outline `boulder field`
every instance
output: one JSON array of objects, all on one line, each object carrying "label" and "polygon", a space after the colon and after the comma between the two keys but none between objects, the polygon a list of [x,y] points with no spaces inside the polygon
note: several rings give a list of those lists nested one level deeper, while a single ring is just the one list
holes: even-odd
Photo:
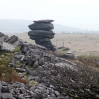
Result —
[{"label": "boulder field", "polygon": [[[64,99],[68,99],[68,96],[65,96],[60,93],[55,87],[54,85],[50,84],[48,84],[49,81],[50,80],[43,75],[51,75],[53,71],[54,72],[56,71],[52,68],[60,67],[58,68],[62,68],[66,67],[68,69],[72,69],[76,70],[77,69],[75,64],[68,61],[62,58],[61,58],[49,53],[49,50],[45,47],[38,45],[33,45],[26,42],[20,39],[16,36],[14,35],[10,37],[2,33],[0,33],[0,40],[2,40],[2,43],[0,43],[1,49],[0,53],[2,53],[2,51],[9,51],[13,53],[14,55],[13,59],[11,61],[8,66],[10,68],[14,68],[15,72],[16,70],[18,74],[22,79],[26,79],[30,82],[29,83],[25,85],[25,84],[18,82],[8,82],[0,81],[0,99]],[[15,50],[17,46],[18,50]],[[6,57],[4,54],[3,57]],[[48,40],[47,38],[46,40]],[[12,49],[13,47],[13,51]],[[26,76],[27,75],[29,76]]]},{"label": "boulder field", "polygon": [[[99,74],[94,72],[93,71],[88,69],[86,65],[82,64],[81,66],[79,66],[75,64],[71,61],[67,60],[68,55],[70,59],[71,57],[75,58],[72,56],[71,52],[68,52],[67,55],[58,56],[56,55],[45,46],[46,47],[39,45],[34,45],[24,41],[20,39],[16,36],[14,35],[10,37],[0,32],[0,77],[1,77],[2,76],[6,78],[4,69],[4,65],[1,66],[1,62],[6,64],[8,69],[11,68],[18,74],[21,79],[26,80],[29,82],[25,84],[21,82],[16,81],[16,82],[11,81],[7,82],[5,82],[0,78],[0,95],[0,99],[99,99]],[[40,39],[35,42],[45,42],[50,40],[46,37],[44,40]],[[59,50],[69,50],[69,48],[60,47]],[[10,53],[10,57],[9,57],[5,54],[1,54],[5,52]],[[45,23],[49,23],[49,20],[46,20]],[[40,21],[35,21],[38,23],[42,22],[42,20]],[[8,64],[7,65],[7,60],[10,60]],[[80,65],[82,63],[78,62],[79,64]],[[49,28],[52,29],[52,26]],[[1,72],[3,69],[3,73]],[[50,22],[52,22],[51,19]]]}]

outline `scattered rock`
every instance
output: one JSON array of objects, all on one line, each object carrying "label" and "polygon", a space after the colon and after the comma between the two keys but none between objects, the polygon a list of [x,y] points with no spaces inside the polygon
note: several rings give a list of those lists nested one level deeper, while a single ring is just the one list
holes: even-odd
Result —
[{"label": "scattered rock", "polygon": [[58,49],[67,51],[71,49],[67,47],[59,47]]}]

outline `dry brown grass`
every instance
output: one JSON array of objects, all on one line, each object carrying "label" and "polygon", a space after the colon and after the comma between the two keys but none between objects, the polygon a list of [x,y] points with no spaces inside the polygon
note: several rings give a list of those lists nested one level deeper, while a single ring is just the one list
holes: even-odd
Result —
[{"label": "dry brown grass", "polygon": [[[8,70],[4,73],[3,71],[0,71],[0,80],[7,82],[17,82],[15,81],[20,82],[26,84],[28,84],[28,81],[21,78],[18,74],[14,72],[14,70],[10,68],[5,68]],[[1,69],[1,68],[0,67],[0,69]]]},{"label": "dry brown grass", "polygon": [[91,57],[93,56],[89,57],[91,56],[80,56],[76,59],[78,60],[84,64],[84,66],[86,66],[92,70],[99,73],[99,66],[97,66],[97,59],[99,62],[99,56],[93,57],[95,56]]},{"label": "dry brown grass", "polygon": [[8,66],[8,65],[11,60],[13,56],[13,53],[7,52],[0,52],[0,80],[8,82],[17,82],[15,81],[20,82],[26,84],[28,83],[28,81],[23,79],[17,74],[13,68],[9,67]]}]

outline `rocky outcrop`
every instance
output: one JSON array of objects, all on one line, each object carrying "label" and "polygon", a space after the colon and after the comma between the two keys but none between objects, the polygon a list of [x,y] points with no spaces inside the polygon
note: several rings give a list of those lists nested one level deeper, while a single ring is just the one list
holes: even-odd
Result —
[{"label": "rocky outcrop", "polygon": [[[15,48],[14,44],[13,46],[12,44],[18,40],[18,37],[14,36],[9,37],[0,32],[0,50],[7,51],[13,51]],[[16,38],[17,38],[17,39],[16,40]]]},{"label": "rocky outcrop", "polygon": [[55,33],[51,30],[55,28],[54,27],[52,23],[51,22],[55,21],[53,20],[39,20],[37,21],[33,21],[34,23],[30,25],[29,24],[29,28],[33,31],[29,31],[28,34],[30,37],[30,39],[35,40],[35,43],[45,47],[50,50],[55,51],[58,49],[51,43],[50,39],[54,38]]},{"label": "rocky outcrop", "polygon": [[[9,43],[10,40],[11,45],[15,46],[16,47],[17,46],[20,50],[13,52],[13,57],[11,56],[12,57],[10,63],[8,64],[8,68],[10,68],[10,67],[14,69],[22,79],[26,79],[30,82],[28,84],[24,85],[23,83],[15,82],[16,83],[12,82],[6,83],[2,81],[0,81],[0,98],[3,99],[75,99],[81,99],[79,98],[86,99],[98,99],[99,97],[99,76],[97,75],[92,71],[88,72],[86,68],[81,70],[80,66],[76,66],[76,64],[72,63],[72,62],[54,55],[49,52],[47,48],[37,45],[33,45],[23,41],[16,37],[15,36],[10,37],[7,36],[3,34],[3,35],[0,39],[2,38],[6,38],[1,40],[6,43]],[[10,58],[4,54],[0,59],[0,61],[2,57],[6,59]],[[61,48],[64,50],[68,50],[68,48]],[[69,52],[67,53],[71,55],[71,52]],[[49,39],[45,39],[46,42]],[[13,39],[12,37],[13,37],[15,38]]]},{"label": "rocky outcrop", "polygon": [[[25,79],[26,74],[28,74],[27,79],[29,82],[29,84],[25,85],[21,83],[18,82],[14,83],[12,82],[8,83],[1,81],[0,82],[0,98],[3,99],[47,99],[45,98],[52,99],[58,99],[63,98],[68,99],[67,96],[62,95],[53,85],[45,83],[48,82],[48,78],[47,80],[45,76],[44,76],[47,72],[51,74],[51,68],[55,68],[54,66],[60,67],[64,67],[64,66],[69,69],[69,68],[73,69],[75,66],[76,68],[75,64],[70,63],[61,58],[54,56],[56,55],[50,54],[48,53],[48,49],[47,49],[44,47],[37,45],[33,45],[28,43],[21,40],[15,36],[8,37],[5,35],[1,37],[3,38],[6,37],[6,39],[3,39],[3,42],[6,43],[6,44],[10,42],[11,45],[16,46],[20,48],[20,50],[16,52],[14,52],[14,56],[10,63],[9,63],[8,67],[14,68],[18,74],[23,79]],[[32,83],[32,82],[35,81],[38,83],[33,86]],[[66,64],[60,66],[59,63],[61,63]],[[5,56],[4,56],[2,57],[7,57]],[[8,44],[7,46],[9,46]],[[47,42],[47,39],[46,40]]]}]

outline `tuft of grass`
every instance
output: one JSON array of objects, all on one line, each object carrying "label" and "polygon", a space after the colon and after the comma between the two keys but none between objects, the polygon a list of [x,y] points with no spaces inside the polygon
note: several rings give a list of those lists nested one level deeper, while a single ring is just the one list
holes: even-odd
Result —
[{"label": "tuft of grass", "polygon": [[29,83],[33,85],[35,85],[39,83],[33,80]]},{"label": "tuft of grass", "polygon": [[23,84],[28,84],[30,82],[28,80],[24,79],[23,79],[16,73],[14,73],[10,76],[12,77],[12,81],[14,82],[18,81],[17,82],[25,83]]},{"label": "tuft of grass", "polygon": [[10,44],[12,43],[8,42],[6,43]]},{"label": "tuft of grass", "polygon": [[59,51],[59,52],[64,53],[68,52],[67,51],[62,49],[60,50]]},{"label": "tuft of grass", "polygon": [[17,46],[15,46],[15,50],[14,48],[13,52],[19,52],[20,50],[21,49]]}]

